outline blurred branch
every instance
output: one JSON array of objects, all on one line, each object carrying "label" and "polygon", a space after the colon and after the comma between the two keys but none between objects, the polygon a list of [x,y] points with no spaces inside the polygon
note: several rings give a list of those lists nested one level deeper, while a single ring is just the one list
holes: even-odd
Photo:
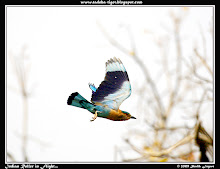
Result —
[{"label": "blurred branch", "polygon": [[208,59],[207,58],[207,46],[206,43],[207,45],[206,40],[204,33],[203,33],[201,25],[199,23],[201,37],[202,38],[203,46],[204,60]]},{"label": "blurred branch", "polygon": [[176,148],[180,146],[189,142],[195,138],[195,132],[192,132],[194,133],[188,135],[173,145],[166,149],[164,149],[160,151],[155,151],[151,149],[151,151],[143,151],[137,148],[133,144],[132,145],[128,139],[126,140],[125,140],[131,147],[131,148],[143,156],[147,158],[150,156],[158,157],[169,154],[172,151]]},{"label": "blurred branch", "polygon": [[180,27],[182,20],[182,18],[181,17],[177,17],[175,14],[171,13],[171,15],[170,15],[173,21],[174,27],[174,33],[176,48],[176,75],[175,86],[173,90],[170,93],[169,101],[168,106],[166,112],[166,118],[169,117],[170,114],[172,109],[174,108],[174,104],[176,103],[176,99],[178,96],[178,92],[180,88],[181,84],[182,74],[182,51],[181,46],[180,31]]},{"label": "blurred branch", "polygon": [[9,84],[7,84],[7,88],[17,94],[20,94],[19,90],[13,86],[12,86]]},{"label": "blurred branch", "polygon": [[7,156],[10,160],[11,159],[12,162],[16,162],[15,158],[14,157],[11,153],[7,152]]},{"label": "blurred branch", "polygon": [[[45,142],[38,138],[34,136],[30,135],[29,134],[27,139],[40,145],[41,146],[46,147],[50,146],[50,144],[46,142]],[[20,132],[14,131],[15,135],[20,138],[23,138],[24,136],[25,135],[18,133]]]},{"label": "blurred branch", "polygon": [[138,157],[138,158],[124,159],[123,158],[123,162],[137,161],[144,160],[146,158],[142,157]]},{"label": "blurred branch", "polygon": [[[27,81],[27,76],[28,70],[25,69],[27,68],[25,65],[25,60],[27,57],[26,53],[25,55],[26,49],[26,47],[24,46],[21,51],[20,56],[15,57],[13,54],[9,54],[9,59],[10,57],[14,70],[14,72],[17,78],[18,82],[18,86],[20,89],[22,95],[23,107],[23,123],[22,129],[23,133],[22,142],[22,152],[24,161],[28,161],[27,151],[27,147],[28,123],[28,100]],[[14,90],[14,86],[9,88],[13,88]]]},{"label": "blurred branch", "polygon": [[[207,90],[204,90],[203,95],[202,95],[200,100],[199,103],[199,104],[196,111],[196,120],[199,121],[199,115],[202,104],[206,96]],[[199,123],[199,122],[198,121],[198,123]]]},{"label": "blurred branch", "polygon": [[195,152],[197,151],[189,150],[191,151],[187,151],[186,153],[181,153],[177,155],[170,155],[170,158],[175,159],[176,161],[176,159],[180,160],[181,163],[181,161],[186,162],[190,162],[188,161],[193,162],[195,161],[194,152]]},{"label": "blurred branch", "polygon": [[194,51],[196,55],[200,60],[204,66],[208,71],[213,78],[213,73],[211,69],[204,58],[199,54],[196,48],[195,47]]},{"label": "blurred branch", "polygon": [[155,127],[154,130],[166,130],[171,131],[184,129],[190,130],[194,129],[186,126],[174,126],[172,127],[165,127],[159,128]]}]

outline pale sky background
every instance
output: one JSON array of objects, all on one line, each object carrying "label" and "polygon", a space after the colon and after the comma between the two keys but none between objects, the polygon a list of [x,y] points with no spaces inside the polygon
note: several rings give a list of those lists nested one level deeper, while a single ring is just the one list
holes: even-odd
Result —
[{"label": "pale sky background", "polygon": [[[161,35],[171,28],[170,12],[178,13],[183,8],[177,7],[77,7],[13,7],[9,6],[6,8],[7,20],[7,54],[18,55],[25,45],[27,49],[25,53],[29,56],[26,62],[31,63],[28,82],[28,89],[33,92],[29,100],[29,127],[28,132],[30,137],[39,139],[44,144],[42,145],[32,139],[28,140],[28,154],[30,161],[37,162],[114,162],[114,150],[115,146],[125,145],[122,138],[129,128],[140,125],[140,120],[135,110],[136,106],[133,104],[135,99],[136,85],[144,81],[140,70],[133,60],[112,46],[103,35],[96,22],[100,22],[113,37],[117,37],[124,46],[129,46],[127,35],[125,31],[124,25],[129,25],[137,42],[138,50],[144,62],[152,74],[158,70],[156,61],[159,54],[157,48],[153,42],[154,37]],[[89,122],[93,115],[86,110],[73,107],[67,105],[67,99],[70,94],[77,91],[89,101],[91,97],[91,91],[88,86],[89,82],[94,83],[97,87],[104,78],[105,72],[105,62],[113,56],[120,58],[124,64],[130,78],[133,94],[121,105],[121,109],[130,112],[133,116],[137,116],[137,120],[132,120],[121,122],[115,122],[101,118],[97,118],[94,122]],[[7,89],[7,150],[13,153],[15,157],[18,161],[22,160],[21,147],[21,138],[17,135],[21,134],[22,124],[22,104],[21,95],[12,90],[12,88],[17,88],[17,80],[10,61],[7,56],[7,85],[11,87]],[[200,44],[200,42],[195,40],[200,34],[199,25],[206,34],[212,21],[213,7],[192,7],[188,9],[186,19],[183,25],[183,30],[182,35],[185,39],[184,43],[191,51],[194,42]],[[211,52],[212,48],[208,48],[208,52]],[[184,51],[184,55],[188,55],[187,51]],[[213,43],[210,39],[209,43]]]}]

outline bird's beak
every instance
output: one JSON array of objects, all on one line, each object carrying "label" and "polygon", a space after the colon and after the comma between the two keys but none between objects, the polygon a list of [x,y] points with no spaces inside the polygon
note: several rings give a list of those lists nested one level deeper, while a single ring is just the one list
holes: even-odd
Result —
[{"label": "bird's beak", "polygon": [[132,116],[129,118],[136,119],[136,117]]}]

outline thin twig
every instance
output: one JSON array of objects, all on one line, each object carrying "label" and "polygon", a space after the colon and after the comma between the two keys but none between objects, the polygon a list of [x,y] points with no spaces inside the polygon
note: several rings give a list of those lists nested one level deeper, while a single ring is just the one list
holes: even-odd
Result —
[{"label": "thin twig", "polygon": [[12,162],[16,162],[15,158],[14,157],[11,153],[7,152],[7,156],[10,160],[11,159]]},{"label": "thin twig", "polygon": [[19,58],[14,56],[13,54],[9,56],[12,62],[15,74],[17,78],[20,90],[22,95],[23,107],[23,124],[22,129],[23,133],[22,142],[22,152],[24,161],[28,161],[27,150],[27,144],[28,138],[27,140],[28,130],[28,102],[27,81],[27,77],[24,63],[25,55],[25,48],[23,48],[19,57]]},{"label": "thin twig", "polygon": [[196,48],[195,47],[194,51],[196,55],[200,60],[202,63],[206,68],[212,77],[213,77],[213,72],[209,66],[206,61],[198,52]]}]

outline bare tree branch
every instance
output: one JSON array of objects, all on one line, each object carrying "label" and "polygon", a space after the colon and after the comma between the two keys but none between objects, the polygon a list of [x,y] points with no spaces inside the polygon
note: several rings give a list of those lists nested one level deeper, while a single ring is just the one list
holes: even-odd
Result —
[{"label": "bare tree branch", "polygon": [[[23,107],[23,123],[22,129],[23,133],[22,142],[22,149],[23,159],[24,161],[28,161],[27,150],[27,144],[28,138],[27,140],[28,130],[28,100],[27,81],[27,74],[26,67],[24,63],[24,61],[26,57],[25,53],[26,47],[24,47],[21,52],[19,57],[18,55],[17,57],[12,54],[9,54],[9,59],[10,57],[14,70],[14,72],[16,76],[19,83],[18,88],[19,86],[22,95]],[[15,87],[10,87],[13,88]]]},{"label": "bare tree branch", "polygon": [[200,60],[205,67],[208,71],[213,78],[213,73],[211,69],[204,58],[199,54],[196,48],[195,47],[194,51],[196,55]]},{"label": "bare tree branch", "polygon": [[132,144],[131,144],[129,140],[126,140],[126,141],[131,147],[131,148],[143,156],[147,158],[150,156],[160,157],[161,156],[169,154],[172,151],[178,147],[185,144],[189,142],[195,138],[195,133],[191,133],[193,134],[188,135],[173,145],[166,149],[164,149],[160,151],[153,151],[151,148],[151,151],[144,151],[140,149],[136,148],[136,146],[135,146]]},{"label": "bare tree branch", "polygon": [[16,162],[16,161],[13,155],[9,152],[7,152],[7,156],[10,160],[11,159],[12,162]]}]

